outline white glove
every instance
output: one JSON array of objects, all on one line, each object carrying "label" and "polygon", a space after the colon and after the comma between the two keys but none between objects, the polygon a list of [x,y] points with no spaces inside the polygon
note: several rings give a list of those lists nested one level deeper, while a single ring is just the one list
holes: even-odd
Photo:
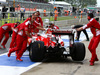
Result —
[{"label": "white glove", "polygon": [[49,30],[47,29],[49,28],[45,28],[45,31]]},{"label": "white glove", "polygon": [[74,29],[72,28],[76,25],[72,25],[71,28]]},{"label": "white glove", "polygon": [[73,29],[73,33],[77,32],[76,29]]},{"label": "white glove", "polygon": [[35,40],[36,41],[37,36],[36,38],[35,36],[31,38],[32,40],[32,44]]}]

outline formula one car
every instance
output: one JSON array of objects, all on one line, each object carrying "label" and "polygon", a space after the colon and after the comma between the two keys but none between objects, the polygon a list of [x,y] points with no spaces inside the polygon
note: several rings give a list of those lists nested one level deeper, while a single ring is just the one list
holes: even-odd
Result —
[{"label": "formula one car", "polygon": [[[74,42],[74,30],[72,29],[63,30],[61,29],[56,30],[48,29],[46,33],[39,34],[35,35],[34,34],[32,39],[30,38],[28,38],[29,45],[28,48],[29,52],[29,56],[32,62],[33,61],[37,61],[35,62],[42,61],[45,57],[50,56],[55,56],[62,57],[62,56],[67,58],[67,56],[71,56],[74,61],[80,61],[84,60],[85,56],[85,45],[83,43],[79,42]],[[61,35],[68,35],[69,37],[69,46],[65,48],[64,46],[64,42],[61,38]]]}]

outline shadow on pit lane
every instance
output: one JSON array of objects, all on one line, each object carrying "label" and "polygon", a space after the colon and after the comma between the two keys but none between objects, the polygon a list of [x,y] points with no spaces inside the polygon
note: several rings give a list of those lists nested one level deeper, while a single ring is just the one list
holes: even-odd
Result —
[{"label": "shadow on pit lane", "polygon": [[62,58],[55,57],[51,58],[48,58],[43,60],[42,62],[45,63],[73,63],[83,65],[85,63],[83,62],[87,60],[79,61],[74,61],[70,58],[72,57]]}]

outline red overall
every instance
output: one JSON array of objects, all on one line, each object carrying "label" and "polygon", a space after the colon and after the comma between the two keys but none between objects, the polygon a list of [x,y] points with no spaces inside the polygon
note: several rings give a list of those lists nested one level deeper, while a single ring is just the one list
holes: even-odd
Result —
[{"label": "red overall", "polygon": [[19,30],[20,26],[22,26],[22,24],[19,25],[13,30],[11,43],[10,44],[10,48],[11,48],[15,47],[16,43],[16,40],[17,34]]},{"label": "red overall", "polygon": [[[43,22],[41,18],[42,17],[38,17],[36,18],[37,26],[43,27]],[[39,32],[39,29],[35,28],[37,29],[33,29],[35,30],[32,32],[37,33]],[[42,25],[37,24],[40,23]]]},{"label": "red overall", "polygon": [[30,22],[31,21],[26,21],[28,22],[22,23],[22,26],[20,28],[17,36],[16,47],[9,50],[8,57],[10,57],[10,54],[13,52],[18,51],[18,53],[16,59],[20,61],[23,61],[20,59],[24,52],[25,52],[27,45],[27,40],[28,38],[25,32],[26,31],[28,31],[30,34],[32,30],[33,29],[37,27],[35,25],[31,25]]},{"label": "red overall", "polygon": [[93,35],[93,38],[92,38],[88,47],[88,48],[90,51],[92,55],[90,62],[94,63],[96,60],[97,58],[98,60],[96,53],[96,49],[100,40],[100,35],[97,36],[96,33],[96,29],[99,29],[100,31],[100,26],[98,22],[94,19],[92,18],[88,24],[84,26],[83,25],[83,29],[85,29],[90,28]]},{"label": "red overall", "polygon": [[42,17],[38,17],[37,16],[36,21],[41,24],[42,28],[43,26],[43,22],[41,18]]},{"label": "red overall", "polygon": [[[21,24],[17,26],[14,30],[12,34],[12,40],[10,44],[10,48],[11,48],[15,47],[16,43],[16,40],[15,42],[17,35],[17,34],[19,30],[19,27],[20,29],[23,24]],[[31,18],[27,18],[24,22],[24,23],[30,20],[31,20]]]},{"label": "red overall", "polygon": [[5,44],[6,44],[9,38],[9,31],[13,30],[11,28],[15,26],[17,24],[15,23],[7,23],[9,24],[4,24],[4,25],[0,27],[0,43],[1,41],[2,40],[4,35],[5,35],[5,38],[2,44],[1,44],[5,49]]},{"label": "red overall", "polygon": [[97,54],[96,53],[96,49],[100,41],[100,35],[96,36],[92,36],[94,37],[92,38],[88,47],[88,48],[90,51],[92,55],[90,62],[96,62],[94,61],[98,60]]}]

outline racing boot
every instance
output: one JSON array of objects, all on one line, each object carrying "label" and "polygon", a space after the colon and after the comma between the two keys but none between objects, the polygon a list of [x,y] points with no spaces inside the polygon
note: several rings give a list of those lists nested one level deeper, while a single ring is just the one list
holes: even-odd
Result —
[{"label": "racing boot", "polygon": [[97,58],[95,58],[95,61],[99,61],[99,59]]},{"label": "racing boot", "polygon": [[[97,58],[95,58],[95,61],[99,61],[99,59]],[[92,62],[92,60],[88,61],[91,62]]]},{"label": "racing boot", "polygon": [[24,61],[21,59],[20,59],[22,56],[23,55],[23,51],[19,51],[21,52],[18,52],[16,59],[16,60],[20,61]]},{"label": "racing boot", "polygon": [[20,58],[22,57],[18,55],[20,54],[17,54],[16,60],[20,61],[24,61],[21,59]]},{"label": "racing boot", "polygon": [[93,66],[95,61],[95,58],[93,61],[92,59],[88,62],[90,62],[90,66]]},{"label": "racing boot", "polygon": [[90,66],[93,66],[94,64],[94,62],[90,62]]},{"label": "racing boot", "polygon": [[21,56],[20,53],[18,53],[16,59],[16,60],[20,61],[24,61],[21,59],[20,60]]},{"label": "racing boot", "polygon": [[11,48],[9,50],[8,57],[10,57],[11,53],[14,52]]},{"label": "racing boot", "polygon": [[24,61],[22,59],[18,58],[15,59],[18,61]]},{"label": "racing boot", "polygon": [[99,61],[99,60],[97,56],[97,54],[95,60],[95,61]]}]

